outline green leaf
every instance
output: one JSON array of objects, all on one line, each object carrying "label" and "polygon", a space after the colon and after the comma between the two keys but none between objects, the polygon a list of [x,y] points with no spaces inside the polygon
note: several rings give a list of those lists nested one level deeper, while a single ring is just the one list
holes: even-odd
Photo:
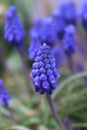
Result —
[{"label": "green leaf", "polygon": [[81,128],[82,126],[82,128],[87,127],[87,123],[75,123],[74,122],[73,127],[77,127]]},{"label": "green leaf", "polygon": [[[11,54],[7,60],[7,65],[8,63],[9,68],[15,72],[15,71],[18,72],[21,68],[22,66],[20,58],[18,54],[16,53],[11,53]],[[16,64],[17,63],[19,64]]]},{"label": "green leaf", "polygon": [[11,130],[32,130],[30,129],[20,125],[15,125],[11,127]]},{"label": "green leaf", "polygon": [[81,73],[73,75],[72,77],[71,75],[69,79],[69,77],[61,83],[60,84],[57,88],[53,95],[54,100],[55,98],[58,94],[58,92],[59,94],[61,90],[68,84],[73,81],[84,77],[87,76],[87,72],[81,72]]},{"label": "green leaf", "polygon": [[39,126],[38,130],[49,130],[49,129],[42,125],[40,126]]}]

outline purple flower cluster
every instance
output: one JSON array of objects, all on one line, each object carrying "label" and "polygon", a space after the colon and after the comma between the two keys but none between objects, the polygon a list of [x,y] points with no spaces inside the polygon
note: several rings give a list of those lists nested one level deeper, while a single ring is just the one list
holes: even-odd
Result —
[{"label": "purple flower cluster", "polygon": [[55,32],[52,18],[50,17],[46,17],[48,18],[44,18],[42,21],[42,24],[40,32],[40,40],[42,44],[45,43],[47,43],[47,45],[52,46],[55,44]]},{"label": "purple flower cluster", "polygon": [[53,54],[55,59],[56,67],[59,67],[61,64],[63,56],[62,51],[62,49],[57,45],[55,45],[52,49]]},{"label": "purple flower cluster", "polygon": [[20,18],[17,13],[17,10],[15,6],[10,6],[6,12],[5,15],[5,19],[4,34],[4,38],[13,46],[21,46],[19,45],[23,44],[24,36],[25,36],[25,32],[21,22]]},{"label": "purple flower cluster", "polygon": [[41,44],[39,39],[39,35],[37,31],[36,32],[35,28],[32,28],[30,32],[30,39],[31,37],[30,42],[30,48],[29,46],[28,53],[29,59],[34,60],[37,52]]},{"label": "purple flower cluster", "polygon": [[71,25],[66,26],[65,31],[65,33],[69,35],[74,36],[74,35],[76,31],[76,29],[74,25],[70,24]]},{"label": "purple flower cluster", "polygon": [[60,10],[63,18],[66,24],[71,24],[76,25],[77,21],[77,16],[75,4],[72,2],[64,2],[66,3],[62,3],[60,7]]},{"label": "purple flower cluster", "polygon": [[47,18],[39,19],[40,18],[34,19],[33,23],[34,25],[34,26],[30,31],[30,45],[28,51],[28,55],[29,59],[34,60],[36,54],[40,46],[45,42],[46,42],[46,44],[50,46],[54,46],[55,42],[55,32],[52,20],[52,18],[48,17]]},{"label": "purple flower cluster", "polygon": [[9,100],[11,99],[11,96],[8,91],[4,85],[3,81],[0,79],[0,104],[7,105]]},{"label": "purple flower cluster", "polygon": [[61,40],[63,38],[64,34],[64,30],[66,26],[66,25],[63,19],[60,11],[59,10],[55,10],[55,12],[54,10],[52,14],[54,27],[57,37],[57,38]]},{"label": "purple flower cluster", "polygon": [[37,17],[33,19],[33,29],[36,33],[37,31],[38,36],[39,35],[42,27],[42,21],[44,21],[40,18]]},{"label": "purple flower cluster", "polygon": [[67,34],[65,34],[63,40],[62,39],[63,46],[65,53],[68,57],[71,57],[72,55],[76,50],[76,42],[73,36],[71,36]]},{"label": "purple flower cluster", "polygon": [[40,36],[40,32],[42,27],[42,20],[39,18],[35,18],[33,21],[33,28],[31,28],[30,32],[29,30],[30,39],[30,43],[28,51],[28,55],[29,59],[34,60],[36,54],[41,44]]},{"label": "purple flower cluster", "polygon": [[35,58],[35,62],[33,64],[33,70],[32,70],[30,75],[32,78],[33,83],[35,87],[35,89],[37,92],[38,90],[40,94],[42,94],[47,93],[52,94],[53,90],[55,89],[57,85],[56,78],[60,76],[56,68],[55,60],[54,56],[53,56],[51,51],[51,47],[44,43],[40,48],[38,52],[37,53],[36,57]]},{"label": "purple flower cluster", "polygon": [[65,117],[63,123],[64,121],[64,123],[66,130],[74,130],[70,121],[69,118]]},{"label": "purple flower cluster", "polygon": [[85,30],[87,30],[87,2],[86,0],[83,4],[81,14],[81,18],[82,24]]},{"label": "purple flower cluster", "polygon": [[76,41],[74,37],[75,29],[76,28],[72,25],[68,25],[65,29],[65,34],[63,39],[62,40],[63,47],[66,55],[69,57],[73,56],[72,55],[76,50]]}]

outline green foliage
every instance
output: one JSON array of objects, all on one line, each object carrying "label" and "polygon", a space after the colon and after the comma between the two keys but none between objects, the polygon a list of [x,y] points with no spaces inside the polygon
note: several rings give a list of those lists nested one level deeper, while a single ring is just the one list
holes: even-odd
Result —
[{"label": "green foliage", "polygon": [[[18,125],[15,125],[11,126],[11,121],[9,112],[4,108],[2,107],[0,107],[0,113],[2,113],[1,123],[0,127],[4,130],[6,128],[8,128],[8,130],[12,129],[13,130],[34,130],[46,130],[44,129],[49,130],[58,129],[60,130],[57,125],[53,118],[50,114],[49,106],[48,105],[42,97],[42,99],[38,98],[39,99],[35,101],[38,106],[34,107],[34,102],[31,102],[36,99],[36,95],[31,95],[33,96],[33,100],[30,95],[28,96],[25,101],[24,98],[20,96],[24,92],[19,92],[20,95],[18,97],[12,99],[10,103],[10,106],[14,112]],[[82,127],[83,128],[87,127],[87,117],[86,119],[87,110],[86,112],[87,107],[87,103],[86,105],[87,99],[87,88],[85,88],[84,83],[83,77],[87,75],[87,72],[83,72],[83,73],[76,74],[62,81],[53,95],[53,97],[55,100],[56,108],[58,111],[62,119],[67,116],[68,117],[70,118],[73,123],[73,126],[76,128]],[[3,125],[3,122],[6,122],[5,125]],[[43,106],[40,105],[44,104],[43,105]],[[32,100],[28,100],[29,99],[30,99]],[[19,125],[20,124],[22,125]]]},{"label": "green foliage", "polygon": [[11,129],[14,130],[31,130],[31,129],[18,125],[13,125]]}]

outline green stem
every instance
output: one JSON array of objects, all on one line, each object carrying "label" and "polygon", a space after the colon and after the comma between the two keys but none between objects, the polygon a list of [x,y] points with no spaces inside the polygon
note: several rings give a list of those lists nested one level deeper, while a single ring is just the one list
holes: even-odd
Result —
[{"label": "green stem", "polygon": [[[29,93],[31,90],[29,87],[29,86],[31,82],[30,80],[31,80],[29,76],[29,71],[26,60],[24,54],[21,50],[20,48],[16,48],[20,56],[22,63],[23,68],[23,72],[25,76],[26,84],[28,87],[27,88]],[[33,91],[33,90],[32,89],[32,91]]]},{"label": "green stem", "polygon": [[73,60],[72,56],[66,58],[68,58],[68,66],[71,72],[72,75],[74,72],[74,67]]},{"label": "green stem", "polygon": [[13,124],[16,124],[16,120],[13,112],[9,105],[7,100],[5,98],[4,100],[4,107],[9,111],[11,119],[13,122]]},{"label": "green stem", "polygon": [[58,125],[60,126],[61,130],[66,130],[66,129],[60,118],[58,113],[55,108],[53,101],[50,95],[46,93],[46,95],[50,108],[55,119]]},{"label": "green stem", "polygon": [[7,108],[8,112],[9,110],[10,116],[14,124],[16,124],[16,120],[13,112],[11,108],[8,106]]},{"label": "green stem", "polygon": [[14,81],[14,86],[19,86],[19,85],[13,73],[9,67],[8,66],[6,62],[5,56],[4,56],[2,44],[0,42],[0,62],[4,69],[9,75],[12,79],[13,83]]}]

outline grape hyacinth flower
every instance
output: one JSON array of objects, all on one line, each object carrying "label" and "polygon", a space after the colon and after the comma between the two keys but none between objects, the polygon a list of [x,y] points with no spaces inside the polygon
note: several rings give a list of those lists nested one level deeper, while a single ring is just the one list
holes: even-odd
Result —
[{"label": "grape hyacinth flower", "polygon": [[33,83],[35,87],[35,90],[41,94],[46,94],[47,100],[48,102],[53,115],[56,121],[59,125],[61,129],[62,130],[66,130],[65,127],[60,119],[60,118],[56,110],[52,99],[50,95],[52,94],[53,90],[55,90],[56,86],[57,86],[56,79],[56,78],[60,76],[56,68],[55,59],[52,53],[51,48],[52,47],[48,46],[45,42],[39,49],[37,53],[35,58],[35,62],[33,64],[33,70],[32,70],[30,75],[32,79]]},{"label": "grape hyacinth flower", "polygon": [[83,4],[81,12],[81,18],[82,24],[85,30],[87,30],[87,1],[86,1],[84,2],[83,3]]},{"label": "grape hyacinth flower", "polygon": [[4,85],[3,81],[0,79],[0,104],[3,104],[4,106],[8,106],[8,102],[11,98],[11,96],[7,89]]},{"label": "grape hyacinth flower", "polygon": [[42,26],[40,32],[40,40],[42,44],[45,43],[47,43],[47,45],[52,46],[54,46],[55,42],[55,32],[53,23],[53,19],[50,17],[46,17],[48,18],[43,18],[42,22]]},{"label": "grape hyacinth flower", "polygon": [[75,39],[73,35],[70,35],[66,33],[64,36],[63,40],[62,41],[64,50],[68,60],[68,65],[72,73],[74,73],[74,70],[73,61],[72,57],[76,50],[76,43]]},{"label": "grape hyacinth flower", "polygon": [[40,18],[37,17],[33,19],[33,31],[34,29],[36,33],[37,32],[39,35],[41,30],[42,25],[42,21],[44,21]]},{"label": "grape hyacinth flower", "polygon": [[66,130],[73,130],[72,124],[71,123],[69,119],[70,118],[65,117],[67,118],[64,118],[64,121],[63,121],[66,128]]},{"label": "grape hyacinth flower", "polygon": [[[25,31],[22,24],[21,20],[18,14],[17,15],[17,10],[15,6],[10,6],[6,12],[5,14],[5,18],[4,33],[4,37],[9,43],[12,47],[16,48],[16,49],[18,52],[20,56],[22,63],[23,68],[23,72],[25,76],[24,75],[27,85],[26,85],[27,87],[29,83],[30,85],[28,73],[29,72],[28,68],[24,54],[24,48],[25,50],[24,41]],[[26,88],[29,89],[29,88],[30,87]]]},{"label": "grape hyacinth flower", "polygon": [[63,19],[60,11],[58,10],[54,10],[52,14],[54,27],[56,34],[57,38],[60,40],[63,38],[64,34],[65,30],[64,32],[66,25]]},{"label": "grape hyacinth flower", "polygon": [[56,78],[60,76],[56,68],[55,59],[53,56],[51,52],[51,48],[52,47],[48,46],[45,42],[40,48],[38,52],[37,53],[36,57],[35,58],[35,63],[33,65],[33,69],[30,75],[31,75],[33,83],[35,87],[35,90],[39,92],[41,94],[43,94],[47,92],[47,93],[52,94],[53,90],[55,90],[57,84],[56,82]]},{"label": "grape hyacinth flower", "polygon": [[63,18],[66,24],[71,24],[76,25],[77,21],[77,14],[75,4],[72,2],[65,2],[67,3],[62,3],[60,6],[60,10]]},{"label": "grape hyacinth flower", "polygon": [[74,37],[67,34],[65,34],[63,40],[62,39],[63,46],[65,53],[67,56],[67,57],[71,57],[76,50],[76,42]]},{"label": "grape hyacinth flower", "polygon": [[31,29],[30,34],[30,46],[28,50],[28,55],[29,59],[34,60],[35,58],[35,56],[41,44],[39,38],[39,34],[34,30],[36,29]]},{"label": "grape hyacinth flower", "polygon": [[63,56],[62,51],[62,49],[57,45],[55,45],[52,49],[53,54],[55,58],[56,67],[59,67],[61,64]]},{"label": "grape hyacinth flower", "polygon": [[6,12],[5,14],[5,18],[4,33],[4,38],[8,41],[11,46],[19,46],[23,47],[23,42],[25,34],[25,31],[21,22],[21,20],[17,13],[17,10],[15,6],[10,6]]},{"label": "grape hyacinth flower", "polygon": [[74,25],[70,24],[71,25],[66,26],[65,31],[65,33],[69,35],[74,36],[74,35],[76,31],[76,29]]}]

